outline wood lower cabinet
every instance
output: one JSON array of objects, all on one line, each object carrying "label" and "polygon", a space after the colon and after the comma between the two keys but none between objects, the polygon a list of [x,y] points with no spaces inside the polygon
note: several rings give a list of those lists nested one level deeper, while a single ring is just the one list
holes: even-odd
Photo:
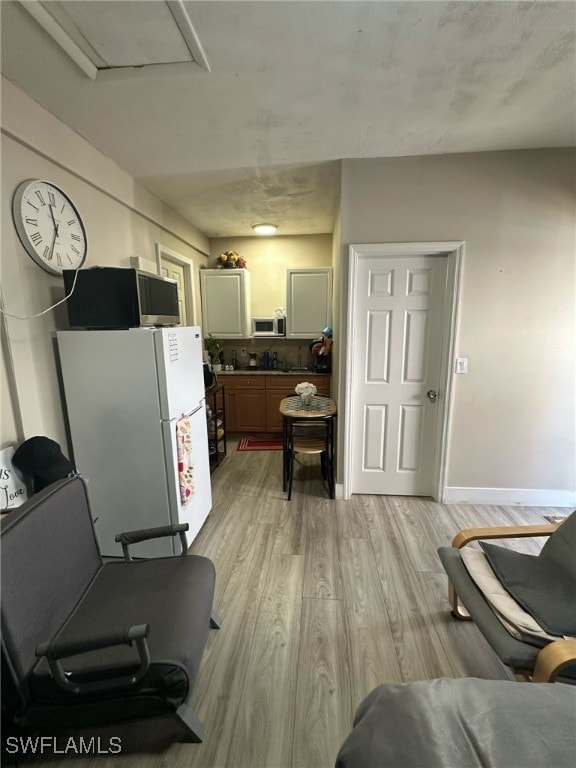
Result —
[{"label": "wood lower cabinet", "polygon": [[225,385],[228,432],[266,432],[265,395],[265,377],[256,375],[252,376],[244,375],[221,377]]},{"label": "wood lower cabinet", "polygon": [[242,391],[236,392],[235,400],[236,420],[236,430],[240,432],[257,432],[266,431],[264,400],[266,392],[262,389],[248,392]]},{"label": "wood lower cabinet", "polygon": [[266,432],[282,432],[282,417],[279,411],[280,401],[289,394],[290,390],[271,389],[266,391]]},{"label": "wood lower cabinet", "polygon": [[312,374],[305,374],[301,376],[274,374],[275,375],[257,374],[253,376],[227,376],[221,380],[226,382],[226,415],[229,432],[282,432],[282,417],[280,413],[280,403],[284,398],[294,394],[294,387],[301,381],[307,381],[315,385],[319,395],[330,396],[330,376],[319,376]]},{"label": "wood lower cabinet", "polygon": [[316,385],[318,394],[330,396],[331,377],[304,373],[300,376],[275,374],[275,375],[258,374],[252,375],[230,375],[222,376],[220,381],[225,384],[226,414],[228,432],[255,432],[282,433],[282,418],[279,411],[280,402],[284,398],[294,394],[294,388],[301,381],[307,381]]}]

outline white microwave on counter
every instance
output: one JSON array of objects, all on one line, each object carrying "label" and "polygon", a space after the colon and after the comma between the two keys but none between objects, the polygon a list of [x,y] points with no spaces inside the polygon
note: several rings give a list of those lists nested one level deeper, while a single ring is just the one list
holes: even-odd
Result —
[{"label": "white microwave on counter", "polygon": [[286,317],[273,317],[252,317],[251,322],[251,335],[254,337],[281,337],[286,335]]}]

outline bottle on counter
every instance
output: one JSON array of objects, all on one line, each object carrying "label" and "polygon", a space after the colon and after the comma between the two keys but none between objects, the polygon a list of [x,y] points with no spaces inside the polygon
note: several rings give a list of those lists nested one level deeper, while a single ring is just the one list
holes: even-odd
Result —
[{"label": "bottle on counter", "polygon": [[277,370],[278,366],[278,363],[277,356],[276,352],[273,352],[272,357],[271,366],[272,370]]}]

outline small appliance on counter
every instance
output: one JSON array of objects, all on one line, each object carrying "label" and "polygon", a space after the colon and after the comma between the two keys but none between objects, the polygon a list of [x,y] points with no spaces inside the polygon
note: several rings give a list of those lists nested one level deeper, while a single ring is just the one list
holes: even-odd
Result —
[{"label": "small appliance on counter", "polygon": [[322,331],[322,336],[318,339],[313,340],[310,346],[310,350],[313,361],[313,370],[318,373],[331,373],[331,362],[332,342],[333,332],[331,327],[325,327]]}]

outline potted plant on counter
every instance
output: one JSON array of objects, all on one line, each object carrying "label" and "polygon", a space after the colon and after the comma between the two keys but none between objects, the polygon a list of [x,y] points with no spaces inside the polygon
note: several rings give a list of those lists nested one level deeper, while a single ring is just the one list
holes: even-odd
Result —
[{"label": "potted plant on counter", "polygon": [[215,372],[221,372],[221,364],[220,355],[222,348],[221,342],[211,334],[209,334],[204,340],[204,346],[209,355],[212,366],[212,370]]}]

